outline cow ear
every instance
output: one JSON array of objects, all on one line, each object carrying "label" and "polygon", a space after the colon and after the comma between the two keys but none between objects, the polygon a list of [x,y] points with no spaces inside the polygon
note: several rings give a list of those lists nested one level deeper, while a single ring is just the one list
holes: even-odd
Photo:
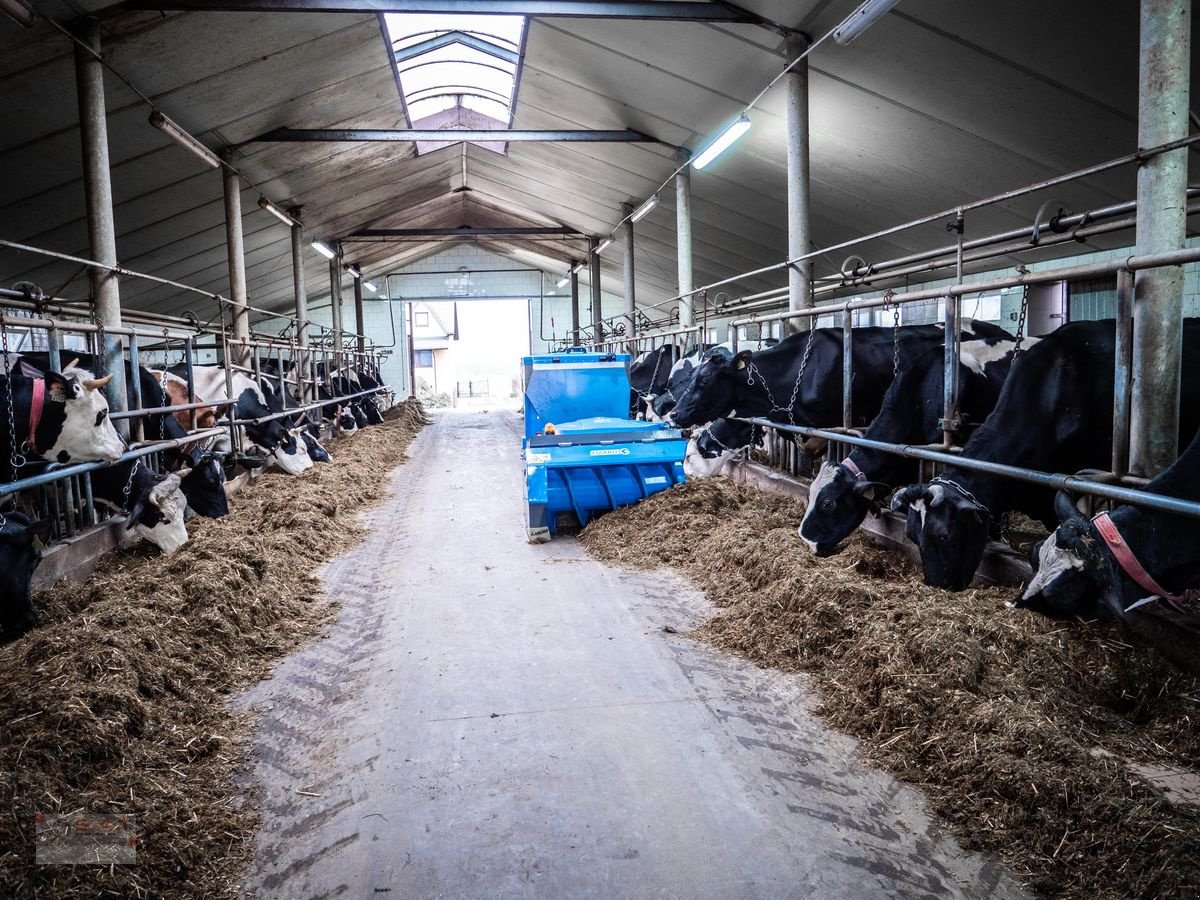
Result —
[{"label": "cow ear", "polygon": [[738,353],[735,358],[736,364],[736,368],[741,369],[745,368],[748,364],[752,356],[752,351],[745,350]]},{"label": "cow ear", "polygon": [[1066,491],[1059,490],[1056,494],[1054,501],[1054,510],[1061,524],[1072,520],[1085,518],[1078,510],[1070,496]]},{"label": "cow ear", "polygon": [[126,525],[126,530],[132,530],[139,520],[145,509],[145,504],[144,500],[138,500],[128,514]]},{"label": "cow ear", "polygon": [[52,531],[52,519],[48,518],[44,518],[36,521],[32,524],[31,529],[32,534],[38,538],[44,545],[49,543]]},{"label": "cow ear", "polygon": [[932,496],[930,489],[923,483],[918,483],[906,487],[897,492],[893,497],[890,508],[894,511],[906,512],[911,504],[918,501],[929,501]]},{"label": "cow ear", "polygon": [[890,489],[889,485],[878,482],[856,482],[852,489],[856,495],[868,501],[874,502],[880,500],[885,497]]},{"label": "cow ear", "polygon": [[77,381],[54,371],[46,371],[44,378],[52,400],[63,402],[66,397],[76,397],[78,389]]}]

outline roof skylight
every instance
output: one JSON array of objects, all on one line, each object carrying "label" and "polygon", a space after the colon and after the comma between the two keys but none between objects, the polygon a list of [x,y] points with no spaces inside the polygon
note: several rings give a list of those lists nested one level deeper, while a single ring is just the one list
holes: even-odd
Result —
[{"label": "roof skylight", "polygon": [[526,19],[520,16],[466,15],[386,14],[385,19],[410,126],[438,128],[506,129],[511,125],[514,96],[521,60]]}]

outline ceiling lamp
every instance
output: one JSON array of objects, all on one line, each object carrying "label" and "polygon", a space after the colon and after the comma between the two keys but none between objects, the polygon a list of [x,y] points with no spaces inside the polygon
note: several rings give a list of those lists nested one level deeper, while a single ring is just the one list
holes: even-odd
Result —
[{"label": "ceiling lamp", "polygon": [[186,150],[191,153],[211,168],[217,168],[221,166],[220,158],[171,119],[158,110],[153,110],[150,115],[149,120],[150,124],[161,131]]},{"label": "ceiling lamp", "polygon": [[659,198],[657,193],[648,199],[637,208],[631,215],[631,221],[635,223],[646,217],[659,203]]},{"label": "ceiling lamp", "polygon": [[258,204],[261,209],[268,212],[290,227],[295,227],[300,224],[292,217],[264,196],[260,196]]},{"label": "ceiling lamp", "polygon": [[840,45],[848,45],[897,4],[900,0],[866,0],[847,17],[833,32],[833,38]]},{"label": "ceiling lamp", "polygon": [[743,113],[718,137],[694,158],[692,164],[694,169],[703,169],[743,135],[752,126],[749,118]]},{"label": "ceiling lamp", "polygon": [[315,240],[311,242],[311,246],[315,249],[322,255],[331,260],[335,258],[336,253],[326,245],[319,241]]}]

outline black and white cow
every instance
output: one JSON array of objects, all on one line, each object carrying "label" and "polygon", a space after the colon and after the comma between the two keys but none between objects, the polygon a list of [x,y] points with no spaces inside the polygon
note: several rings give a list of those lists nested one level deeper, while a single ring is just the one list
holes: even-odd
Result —
[{"label": "black and white cow", "polygon": [[8,419],[0,415],[0,478],[10,481],[13,476],[9,449],[15,446],[17,452],[29,459],[39,459],[64,464],[94,460],[114,462],[124,453],[125,446],[109,419],[108,404],[101,389],[112,377],[96,378],[92,372],[69,362],[62,373],[42,371],[31,365],[17,361],[6,384],[0,375],[0,392],[10,391],[16,433],[10,436]]},{"label": "black and white cow", "polygon": [[[1008,604],[1014,608],[1024,608],[1057,618],[1082,617],[1092,619],[1120,617],[1143,600],[1160,598],[1175,599],[1183,591],[1200,585],[1200,524],[1194,519],[1130,505],[1119,505],[1109,513],[1089,519],[1080,514],[1066,493],[1058,493],[1054,507],[1062,524],[1046,539],[1038,543],[1031,553],[1034,575],[1020,598]],[[1200,500],[1200,431],[1176,461],[1148,484],[1145,491],[1193,501]]]},{"label": "black and white cow", "polygon": [[668,343],[642,353],[631,363],[629,370],[630,392],[630,418],[650,418],[654,399],[667,388],[668,378],[673,367],[680,357],[680,349],[676,344]]},{"label": "black and white cow", "polygon": [[[810,485],[809,502],[799,530],[800,538],[820,557],[837,551],[839,544],[862,523],[868,513],[879,515],[880,505],[895,486],[912,480],[917,471],[916,461],[867,447],[855,447],[846,459],[838,463],[825,462]],[[863,436],[869,439],[896,444],[926,444],[941,440],[944,409],[944,349],[935,348],[905,363],[886,392],[880,410]],[[959,410],[965,427],[981,424],[993,410],[1013,360],[1014,339],[991,338],[960,343],[959,388]],[[1026,338],[1026,349],[1038,339]]]},{"label": "black and white cow", "polygon": [[[758,352],[742,351],[731,361],[711,353],[703,362],[668,418],[673,424],[684,427],[702,424],[724,417],[764,417],[787,424],[826,425],[842,422],[842,329],[823,328],[790,336],[775,346]],[[878,411],[885,392],[893,377],[894,336],[891,328],[870,327],[853,330],[854,368],[852,399],[856,421],[866,426]],[[918,325],[899,328],[898,346],[901,362],[943,343],[943,329],[937,325]],[[964,322],[963,341],[981,337],[1002,337],[1008,334],[988,323]]]},{"label": "black and white cow", "polygon": [[764,429],[749,423],[723,418],[715,421],[704,427],[695,429],[689,441],[684,460],[684,471],[690,477],[709,477],[721,474],[730,460],[741,456],[743,451],[763,445]]},{"label": "black and white cow", "polygon": [[680,398],[684,396],[690,386],[701,363],[710,356],[720,356],[727,362],[733,360],[733,353],[730,344],[704,346],[691,353],[678,359],[668,374],[666,386],[654,397],[647,412],[647,418],[654,421],[666,421]]},{"label": "black and white cow", "polygon": [[188,509],[201,516],[214,518],[229,514],[228,497],[225,487],[226,481],[222,455],[195,447],[188,454],[188,465],[177,473],[180,477],[180,487],[186,498]]},{"label": "black and white cow", "polygon": [[44,544],[50,540],[50,519],[34,521],[23,513],[12,511],[0,512],[0,641],[13,639],[37,624],[37,614],[32,601],[32,575],[41,560],[41,553],[34,542],[36,538]]},{"label": "black and white cow", "polygon": [[[360,427],[382,424],[384,420],[373,396],[366,394],[352,399],[348,401]],[[365,383],[366,374],[362,370],[346,367],[334,381],[335,390],[344,395],[355,394],[379,385]]]},{"label": "black and white cow", "polygon": [[[965,444],[961,456],[1044,471],[1071,473],[1088,468],[1107,469],[1111,461],[1114,369],[1114,321],[1070,322],[1045,337],[1014,364],[992,414]],[[1003,513],[1016,509],[1052,527],[1056,521],[1053,490],[991,474],[952,466],[931,482],[911,485],[894,495],[891,508],[907,512],[907,536],[920,547],[925,583],[959,591],[971,583],[994,524]],[[1189,441],[1200,423],[1200,320],[1190,319],[1184,321],[1180,436]]]},{"label": "black and white cow", "polygon": [[[195,392],[209,401],[216,402],[227,399],[237,400],[232,409],[233,417],[240,420],[260,419],[273,415],[262,389],[254,380],[239,372],[232,373],[233,397],[228,397],[225,368],[215,366],[196,366],[193,370]],[[241,426],[247,442],[261,449],[268,459],[268,465],[277,464],[285,473],[299,475],[313,465],[304,445],[289,428],[286,419],[272,418],[256,424],[252,423]],[[220,453],[228,450],[227,438],[214,448]],[[228,420],[231,411],[227,410],[222,418]],[[183,373],[173,367],[175,374]]]},{"label": "black and white cow", "polygon": [[[302,441],[309,457],[313,463],[331,461],[332,457],[319,441],[320,429],[319,425],[309,420],[307,412],[298,410],[294,415],[280,420],[288,423],[289,430]],[[268,406],[273,413],[284,412],[281,391],[286,390],[293,406],[300,406],[299,400],[294,390],[295,382],[289,379],[280,384],[280,380],[276,374],[263,374],[259,380]]]},{"label": "black and white cow", "polygon": [[188,538],[185,522],[187,499],[181,488],[181,476],[177,474],[161,474],[148,467],[138,458],[92,472],[91,479],[93,494],[96,501],[127,517],[126,527],[157,546],[167,555],[174,553],[187,542]]}]

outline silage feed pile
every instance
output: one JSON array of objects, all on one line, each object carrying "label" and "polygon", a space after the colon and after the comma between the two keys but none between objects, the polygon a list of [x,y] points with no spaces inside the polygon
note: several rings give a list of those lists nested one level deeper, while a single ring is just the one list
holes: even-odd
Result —
[{"label": "silage feed pile", "polygon": [[[364,531],[355,514],[386,494],[389,471],[404,460],[405,450],[428,419],[413,400],[387,411],[385,424],[328,444],[334,460],[295,477],[269,472],[233,498],[227,518],[189,520],[190,543],[169,559],[151,549],[111,554],[86,583],[62,583],[36,596],[42,624],[0,652],[0,897],[91,898],[104,897],[237,897],[237,874],[251,854],[257,814],[232,780],[244,764],[250,718],[231,713],[226,698],[267,675],[278,658],[318,631],[336,612],[313,573],[320,564],[356,544]],[[34,865],[34,816],[40,814],[96,815],[102,822],[132,816],[137,843],[136,865]]]},{"label": "silage feed pile", "polygon": [[588,551],[603,560],[635,568],[674,567],[703,589],[720,611],[691,635],[765,666],[810,673],[822,700],[818,712],[834,726],[859,738],[866,758],[921,788],[964,846],[1001,857],[1038,893],[1073,898],[1194,898],[1200,895],[1200,807],[1170,802],[1161,791],[1134,773],[1132,764],[1200,771],[1200,678],[1182,673],[1151,649],[1134,645],[1120,625],[1054,621],[1004,608],[1014,588],[976,589],[954,594],[927,587],[907,558],[855,536],[840,555],[818,560],[803,546],[796,532],[803,510],[795,502],[720,478],[695,480],[600,518],[580,535]]}]

